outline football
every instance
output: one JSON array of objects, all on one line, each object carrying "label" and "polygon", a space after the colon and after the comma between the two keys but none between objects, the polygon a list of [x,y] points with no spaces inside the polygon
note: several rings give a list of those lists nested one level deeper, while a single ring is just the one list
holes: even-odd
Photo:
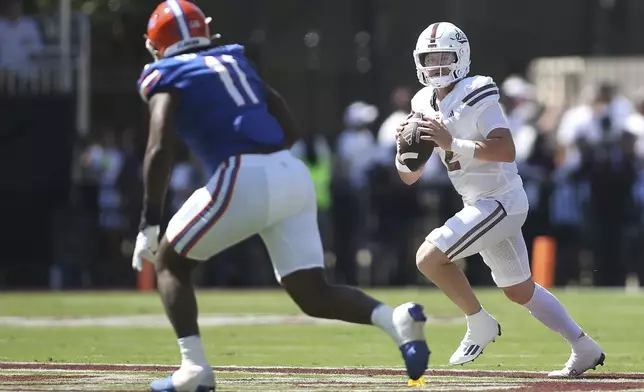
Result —
[{"label": "football", "polygon": [[411,171],[416,171],[429,160],[434,149],[437,146],[435,142],[421,139],[421,134],[418,130],[418,122],[422,117],[422,113],[415,111],[411,116],[407,125],[404,127],[398,140],[398,152],[401,160]]}]

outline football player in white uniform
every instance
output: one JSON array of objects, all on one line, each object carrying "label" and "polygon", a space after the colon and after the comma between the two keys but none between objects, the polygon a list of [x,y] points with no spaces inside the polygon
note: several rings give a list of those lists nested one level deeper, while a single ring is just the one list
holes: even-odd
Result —
[{"label": "football player in white uniform", "polygon": [[[528,201],[515,162],[515,146],[505,117],[499,102],[499,91],[492,78],[483,76],[468,76],[470,63],[470,49],[467,37],[459,28],[449,22],[439,22],[431,25],[421,33],[413,53],[419,81],[425,86],[412,98],[412,112],[423,112],[423,119],[419,120],[419,130],[424,134],[423,139],[434,141],[440,148],[436,149],[448,171],[449,178],[464,200],[464,208],[442,226],[432,231],[418,250],[416,260],[419,270],[448,296],[466,315],[467,331],[459,347],[449,360],[452,365],[464,364],[477,358],[489,343],[502,333],[500,325],[480,304],[464,274],[452,261],[479,253],[491,270],[493,279],[510,300],[524,306],[533,316],[550,329],[561,334],[572,346],[572,354],[564,368],[548,375],[555,377],[567,377],[576,376],[603,363],[605,356],[601,347],[578,326],[555,296],[532,280],[527,251],[521,230],[528,213]],[[401,179],[408,184],[416,183],[425,168],[412,172],[397,155],[396,163]],[[399,135],[406,122],[397,129]]]}]

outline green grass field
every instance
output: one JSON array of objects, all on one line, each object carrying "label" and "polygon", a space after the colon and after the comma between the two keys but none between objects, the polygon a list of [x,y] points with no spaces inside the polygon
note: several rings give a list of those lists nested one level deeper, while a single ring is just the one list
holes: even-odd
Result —
[{"label": "green grass field", "polygon": [[[155,293],[108,292],[104,293],[75,292],[71,293],[3,293],[0,298],[0,390],[144,390],[152,378],[169,372],[171,368],[114,366],[122,364],[175,365],[179,363],[178,348],[168,321],[162,316],[162,307]],[[438,291],[430,289],[370,290],[371,294],[392,305],[414,300],[424,304],[428,314],[434,318],[425,328],[432,354],[426,385],[421,390],[581,390],[644,390],[644,375],[615,373],[636,373],[644,370],[644,295],[605,290],[564,290],[555,292],[581,326],[604,347],[607,357],[606,365],[593,372],[594,376],[575,383],[556,383],[543,379],[541,372],[561,368],[569,355],[569,347],[561,337],[541,326],[525,309],[509,302],[499,290],[476,290],[484,305],[502,324],[503,336],[485,350],[485,354],[471,364],[455,369],[472,371],[456,372],[447,362],[465,332],[465,325],[456,308]],[[325,390],[342,391],[365,390],[408,390],[398,350],[388,336],[376,328],[338,323],[313,324],[300,317],[298,310],[282,291],[203,291],[199,293],[200,315],[204,320],[202,335],[212,365],[218,368],[218,390]]]}]

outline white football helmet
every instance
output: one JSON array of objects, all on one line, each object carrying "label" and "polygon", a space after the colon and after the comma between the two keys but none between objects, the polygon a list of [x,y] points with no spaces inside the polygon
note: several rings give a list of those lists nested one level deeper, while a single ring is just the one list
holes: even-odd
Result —
[{"label": "white football helmet", "polygon": [[417,70],[417,75],[421,84],[438,88],[444,88],[461,79],[465,78],[469,72],[470,60],[470,49],[469,42],[465,34],[456,26],[448,22],[438,22],[432,24],[420,34],[413,55]]}]

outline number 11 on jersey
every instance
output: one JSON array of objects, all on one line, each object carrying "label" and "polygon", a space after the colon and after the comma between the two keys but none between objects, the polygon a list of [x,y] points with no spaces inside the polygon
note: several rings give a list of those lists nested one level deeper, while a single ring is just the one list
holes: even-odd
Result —
[{"label": "number 11 on jersey", "polygon": [[[233,56],[229,55],[223,55],[219,56],[205,56],[204,61],[209,68],[218,74],[227,91],[230,96],[239,107],[246,105],[249,101],[253,104],[258,104],[259,100],[249,84],[247,76],[243,71]],[[245,98],[241,91],[236,87],[233,78],[224,63],[226,63],[230,65],[234,71],[247,97]]]}]

